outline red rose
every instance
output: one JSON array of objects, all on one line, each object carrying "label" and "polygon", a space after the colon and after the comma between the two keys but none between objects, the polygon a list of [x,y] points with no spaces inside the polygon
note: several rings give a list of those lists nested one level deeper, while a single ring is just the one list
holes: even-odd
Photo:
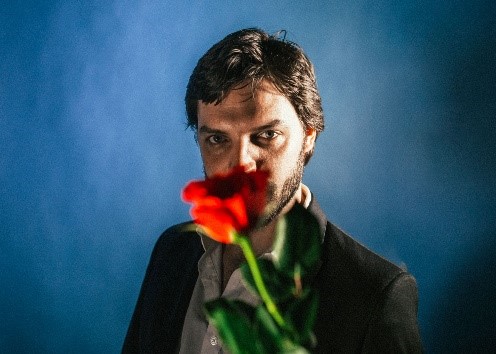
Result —
[{"label": "red rose", "polygon": [[244,167],[238,166],[227,174],[214,176],[203,181],[193,181],[187,184],[182,192],[182,199],[186,202],[193,203],[190,213],[196,224],[200,225],[212,239],[224,243],[232,243],[235,231],[241,233],[246,231],[255,226],[265,207],[267,195],[267,185],[268,173],[263,171],[245,172]]}]

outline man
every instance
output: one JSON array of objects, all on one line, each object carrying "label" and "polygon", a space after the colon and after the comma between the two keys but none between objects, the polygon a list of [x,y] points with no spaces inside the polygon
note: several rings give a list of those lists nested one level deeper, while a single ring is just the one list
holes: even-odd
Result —
[{"label": "man", "polygon": [[[321,226],[323,241],[322,263],[314,283],[320,297],[315,332],[317,339],[316,352],[392,352],[421,352],[421,347],[417,321],[417,290],[414,278],[406,272],[368,250],[328,222],[309,189],[301,183],[304,167],[311,158],[317,136],[324,128],[323,115],[312,64],[297,45],[267,34],[257,29],[247,29],[232,33],[215,45],[200,59],[191,76],[186,93],[187,122],[195,132],[207,177],[226,172],[241,164],[249,171],[259,169],[269,172],[269,188],[270,214],[261,227],[249,233],[256,254],[265,256],[271,252],[275,223],[296,203],[300,203],[316,216]],[[196,233],[180,231],[181,225],[167,229],[157,242],[150,261],[123,348],[123,352],[170,353],[218,353],[224,351],[214,328],[209,324],[201,308],[205,301],[221,296],[240,299],[255,305],[259,300],[243,286],[239,269],[244,257],[237,246],[220,244]]]}]

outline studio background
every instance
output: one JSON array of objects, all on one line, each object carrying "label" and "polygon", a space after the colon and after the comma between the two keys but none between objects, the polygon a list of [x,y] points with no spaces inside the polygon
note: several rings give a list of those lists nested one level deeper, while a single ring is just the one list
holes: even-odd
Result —
[{"label": "studio background", "polygon": [[426,352],[446,353],[488,350],[495,347],[496,208],[496,74],[496,3],[492,1],[378,1],[301,1],[238,1],[106,1],[2,1],[0,16],[0,353],[118,353],[121,347],[154,242],[165,228],[188,218],[188,206],[180,202],[180,190],[188,180],[202,177],[201,159],[191,131],[185,128],[184,92],[190,74],[201,54],[228,33],[247,27],[260,27],[270,32],[287,29],[286,38],[301,45],[315,65],[326,118],[326,129],[318,138],[315,154],[306,170],[304,181],[316,196],[331,221],[386,258],[403,265],[417,278],[420,298],[419,323]]}]

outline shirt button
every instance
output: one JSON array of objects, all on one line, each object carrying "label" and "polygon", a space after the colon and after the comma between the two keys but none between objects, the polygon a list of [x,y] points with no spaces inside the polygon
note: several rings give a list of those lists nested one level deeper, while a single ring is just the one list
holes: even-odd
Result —
[{"label": "shirt button", "polygon": [[216,336],[212,336],[210,339],[210,343],[212,346],[216,346],[218,343],[218,338]]}]

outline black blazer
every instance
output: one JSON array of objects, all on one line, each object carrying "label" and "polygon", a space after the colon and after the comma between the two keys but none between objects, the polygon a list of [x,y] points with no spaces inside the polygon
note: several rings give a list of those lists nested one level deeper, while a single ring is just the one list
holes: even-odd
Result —
[{"label": "black blazer", "polygon": [[[417,321],[417,289],[415,280],[410,274],[367,249],[327,221],[319,206],[313,199],[309,208],[317,217],[324,236],[322,264],[314,284],[318,290],[320,299],[316,325],[314,329],[317,339],[316,353],[418,353],[422,351]],[[198,274],[197,263],[204,251],[198,235],[193,232],[179,232],[182,225],[176,225],[163,233],[155,244],[122,350],[123,353],[174,353],[177,349],[186,312]]]}]

